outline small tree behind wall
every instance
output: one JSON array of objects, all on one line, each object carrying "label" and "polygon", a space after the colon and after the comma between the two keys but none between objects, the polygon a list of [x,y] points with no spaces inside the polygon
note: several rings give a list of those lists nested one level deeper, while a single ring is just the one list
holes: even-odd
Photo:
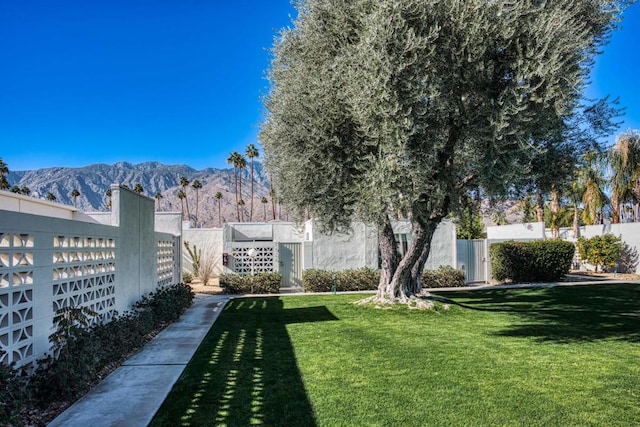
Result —
[{"label": "small tree behind wall", "polygon": [[623,244],[621,238],[608,233],[600,236],[595,236],[589,239],[582,237],[579,238],[577,244],[580,258],[595,266],[595,272],[602,271],[604,267],[612,267],[616,266],[620,259],[623,248]]}]

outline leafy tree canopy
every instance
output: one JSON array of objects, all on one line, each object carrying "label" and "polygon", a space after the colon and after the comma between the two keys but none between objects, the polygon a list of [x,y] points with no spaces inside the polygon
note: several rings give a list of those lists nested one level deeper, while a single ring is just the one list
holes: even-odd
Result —
[{"label": "leafy tree canopy", "polygon": [[435,226],[465,198],[469,188],[482,188],[489,192],[503,192],[526,173],[533,157],[541,148],[532,136],[545,126],[561,123],[574,112],[581,97],[591,61],[617,21],[627,2],[606,0],[521,1],[493,0],[302,0],[296,3],[299,14],[292,27],[282,31],[274,47],[270,73],[271,89],[264,102],[268,113],[260,133],[267,163],[283,201],[302,218],[308,208],[331,230],[340,229],[356,217],[384,227],[392,213],[402,212],[414,223],[411,246],[393,274],[392,296],[403,296],[409,285],[408,271],[425,259]]}]

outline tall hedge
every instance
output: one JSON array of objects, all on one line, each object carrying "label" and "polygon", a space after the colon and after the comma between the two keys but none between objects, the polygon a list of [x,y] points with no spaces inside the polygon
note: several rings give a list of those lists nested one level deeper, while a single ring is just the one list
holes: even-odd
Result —
[{"label": "tall hedge", "polygon": [[303,270],[303,287],[306,292],[331,292],[335,283],[337,291],[377,290],[378,285],[380,278],[380,271],[368,268],[357,269],[338,271],[333,271],[314,269]]},{"label": "tall hedge", "polygon": [[521,242],[511,241],[499,243],[495,243],[490,246],[490,253],[493,277],[501,282],[506,280],[518,283],[525,282],[538,282],[557,281],[568,273],[575,253],[575,247],[573,243],[556,239],[527,242]]}]

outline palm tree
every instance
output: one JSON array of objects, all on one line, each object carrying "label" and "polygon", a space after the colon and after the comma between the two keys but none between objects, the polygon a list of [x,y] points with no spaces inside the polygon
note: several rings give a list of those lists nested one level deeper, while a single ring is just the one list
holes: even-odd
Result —
[{"label": "palm tree", "polygon": [[198,216],[199,208],[199,191],[202,187],[202,185],[200,181],[196,179],[196,180],[193,181],[192,186],[196,193],[196,209],[195,218],[196,226],[197,228],[199,215]]},{"label": "palm tree", "polygon": [[160,211],[160,201],[163,197],[161,193],[160,192],[156,192],[154,195],[154,197],[157,203],[157,211]]},{"label": "palm tree", "polygon": [[491,219],[497,226],[510,224],[509,223],[506,213],[502,210],[498,210],[500,211],[496,211],[492,216]]},{"label": "palm tree", "polygon": [[187,193],[187,188],[190,182],[189,181],[186,177],[182,176],[179,179],[179,183],[182,187],[183,189],[184,201],[186,205],[187,216],[187,220],[190,221],[191,219],[188,202]]},{"label": "palm tree", "polygon": [[13,185],[10,190],[12,193],[19,194],[21,193],[21,188],[17,185]]},{"label": "palm tree", "polygon": [[552,183],[551,189],[550,212],[550,226],[553,238],[559,238],[560,216],[561,207],[560,202],[560,193],[556,185]]},{"label": "palm tree", "polygon": [[144,193],[144,189],[140,183],[136,183],[133,190],[135,193],[140,194]]},{"label": "palm tree", "polygon": [[8,166],[0,157],[0,190],[6,190],[10,188],[10,186],[7,179],[6,180],[6,175],[8,175],[9,171]]},{"label": "palm tree", "polygon": [[55,195],[51,192],[48,192],[45,197],[46,200],[48,201],[55,202],[57,199]]},{"label": "palm tree", "polygon": [[107,206],[110,210],[112,206],[112,191],[110,188],[106,190],[105,195],[106,195],[108,199]]},{"label": "palm tree", "polygon": [[[236,151],[233,151],[227,159],[227,163],[232,164],[234,168],[235,193],[236,201],[237,219],[240,223],[240,206],[239,202],[242,198],[241,191],[241,171],[243,167],[246,167],[246,161],[242,155]],[[240,183],[238,179],[238,178],[240,178]]]},{"label": "palm tree", "polygon": [[[608,160],[613,173],[611,181],[612,189],[612,221],[617,224],[621,218],[620,206],[629,203],[633,206],[639,204],[640,194],[640,132],[636,131],[628,131],[618,136],[614,148],[610,151]],[[634,221],[638,219],[638,205],[632,208]]]},{"label": "palm tree", "polygon": [[246,168],[247,164],[246,159],[240,154],[237,160],[238,162],[238,174],[239,180],[238,189],[240,201],[242,204],[239,203],[240,211],[242,213],[242,217],[241,221],[244,222],[245,218],[244,212],[244,208],[243,208],[245,204],[242,198],[242,172],[244,168]]},{"label": "palm tree", "polygon": [[604,206],[608,202],[603,190],[605,184],[605,180],[601,168],[601,159],[597,152],[589,151],[584,158],[585,163],[581,171],[581,179],[584,190],[582,198],[583,206],[582,219],[586,225],[592,225],[598,223]]},{"label": "palm tree", "polygon": [[77,207],[77,199],[80,195],[80,193],[78,189],[74,188],[70,193],[70,195],[74,200],[74,207],[78,208]]},{"label": "palm tree", "polygon": [[222,193],[220,192],[216,192],[214,196],[218,203],[218,218],[219,226],[221,226],[221,205]]},{"label": "palm tree", "polygon": [[240,199],[238,203],[238,206],[239,210],[243,212],[243,214],[242,216],[244,221],[244,209],[245,203],[243,199]]},{"label": "palm tree", "polygon": [[275,190],[273,186],[273,176],[271,172],[269,175],[269,181],[270,185],[269,194],[271,199],[272,209],[273,220],[276,220],[276,203],[275,199],[276,195]]},{"label": "palm tree", "polygon": [[182,218],[184,221],[184,207],[185,203],[184,202],[186,198],[186,195],[184,191],[183,190],[179,190],[177,194],[177,197],[180,199],[181,203],[181,210]]},{"label": "palm tree", "polygon": [[266,204],[268,203],[268,199],[264,196],[260,198],[262,199],[260,200],[263,205],[263,221],[266,222]]},{"label": "palm tree", "polygon": [[250,214],[250,222],[254,221],[253,220],[253,214],[254,192],[254,159],[259,157],[259,152],[253,144],[249,144],[246,150],[245,154],[248,159],[250,159],[251,165],[251,191]]},{"label": "palm tree", "polygon": [[20,194],[22,194],[28,196],[31,194],[31,190],[26,186],[22,186],[20,189]]},{"label": "palm tree", "polygon": [[574,238],[578,240],[579,234],[579,227],[580,205],[582,196],[584,193],[584,189],[580,183],[579,179],[573,179],[567,190],[567,195],[572,205],[573,215],[572,227],[573,231]]}]

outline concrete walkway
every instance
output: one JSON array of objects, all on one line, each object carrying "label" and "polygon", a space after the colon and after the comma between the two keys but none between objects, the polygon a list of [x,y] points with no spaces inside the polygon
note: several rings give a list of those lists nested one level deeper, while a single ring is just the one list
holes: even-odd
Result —
[{"label": "concrete walkway", "polygon": [[196,294],[193,305],[182,315],[180,319],[163,330],[137,353],[133,355],[89,392],[50,423],[49,426],[88,426],[92,427],[113,426],[147,426],[178,379],[230,297],[225,295],[212,295]]}]

